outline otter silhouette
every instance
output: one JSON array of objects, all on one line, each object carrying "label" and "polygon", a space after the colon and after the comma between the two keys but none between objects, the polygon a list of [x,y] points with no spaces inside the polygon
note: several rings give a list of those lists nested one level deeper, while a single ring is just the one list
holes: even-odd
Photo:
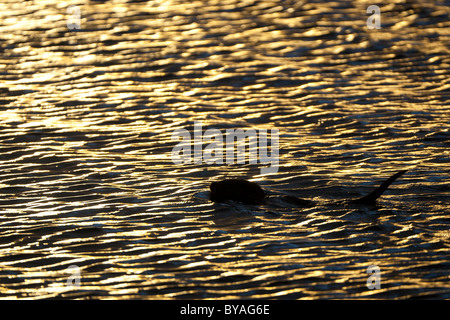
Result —
[{"label": "otter silhouette", "polygon": [[[226,179],[221,181],[211,183],[210,188],[210,200],[214,202],[224,202],[228,200],[238,201],[244,204],[264,204],[266,201],[266,194],[262,188],[256,183],[241,179]],[[372,192],[362,198],[333,201],[329,202],[329,204],[350,204],[371,205],[375,205],[376,201],[393,182],[408,170],[402,170],[391,176]],[[300,207],[311,207],[318,204],[314,201],[302,199],[294,196],[282,196],[283,200]]]}]

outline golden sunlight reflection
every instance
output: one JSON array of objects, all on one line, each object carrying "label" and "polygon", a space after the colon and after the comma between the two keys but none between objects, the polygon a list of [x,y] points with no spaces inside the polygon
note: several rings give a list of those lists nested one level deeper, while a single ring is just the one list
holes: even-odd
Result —
[{"label": "golden sunlight reflection", "polygon": [[[253,299],[448,298],[448,273],[449,234],[447,230],[449,151],[449,9],[445,0],[428,3],[395,1],[383,6],[381,28],[368,29],[367,1],[289,1],[268,0],[126,1],[5,1],[0,4],[0,164],[2,176],[0,180],[0,298],[37,299]],[[210,202],[210,183],[234,176],[257,183],[264,191],[264,202],[248,205],[236,201]],[[376,206],[361,206],[340,200],[361,199],[399,170],[409,170],[380,197]],[[382,269],[381,288],[369,288],[367,268],[374,265]],[[293,198],[316,203],[313,207],[287,201]]]}]

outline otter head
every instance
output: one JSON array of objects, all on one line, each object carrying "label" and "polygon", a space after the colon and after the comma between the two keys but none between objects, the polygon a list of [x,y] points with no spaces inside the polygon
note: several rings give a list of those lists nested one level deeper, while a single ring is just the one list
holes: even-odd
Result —
[{"label": "otter head", "polygon": [[210,200],[216,202],[223,202],[227,200],[232,200],[241,202],[245,204],[260,204],[264,202],[265,194],[259,185],[255,183],[240,179],[228,179],[223,181],[215,182],[211,183],[210,188]]}]

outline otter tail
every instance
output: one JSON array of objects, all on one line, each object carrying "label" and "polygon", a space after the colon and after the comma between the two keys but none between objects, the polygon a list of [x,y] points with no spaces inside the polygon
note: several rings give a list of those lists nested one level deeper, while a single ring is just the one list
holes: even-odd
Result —
[{"label": "otter tail", "polygon": [[374,205],[376,201],[391,184],[398,178],[406,172],[408,171],[406,170],[402,170],[393,175],[384,182],[377,188],[372,192],[365,196],[361,198],[351,201],[351,203]]}]

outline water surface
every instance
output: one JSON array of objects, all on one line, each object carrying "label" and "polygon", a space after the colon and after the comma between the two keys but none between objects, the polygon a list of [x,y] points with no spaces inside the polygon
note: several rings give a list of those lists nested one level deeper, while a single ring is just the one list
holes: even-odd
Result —
[{"label": "water surface", "polygon": [[[77,1],[3,1],[0,5],[0,298],[217,299],[269,298],[273,299],[450,298],[449,174],[450,170],[450,41],[450,1],[390,1],[381,6],[381,29],[366,28],[368,1],[233,1]],[[171,134],[179,128],[192,132],[195,122],[201,122],[204,129],[279,129],[279,172],[262,175],[260,164],[173,164]],[[241,177],[260,183],[268,193],[294,195],[320,202],[365,195],[395,171],[410,170],[390,187],[375,207],[321,206],[303,209],[278,205],[246,206],[234,203],[214,204],[207,200],[209,183],[227,177]],[[368,266],[380,267],[380,289],[367,288]],[[74,3],[80,9],[79,30],[67,26],[77,20],[66,8]],[[71,266],[79,267],[80,283],[69,281]]]}]

